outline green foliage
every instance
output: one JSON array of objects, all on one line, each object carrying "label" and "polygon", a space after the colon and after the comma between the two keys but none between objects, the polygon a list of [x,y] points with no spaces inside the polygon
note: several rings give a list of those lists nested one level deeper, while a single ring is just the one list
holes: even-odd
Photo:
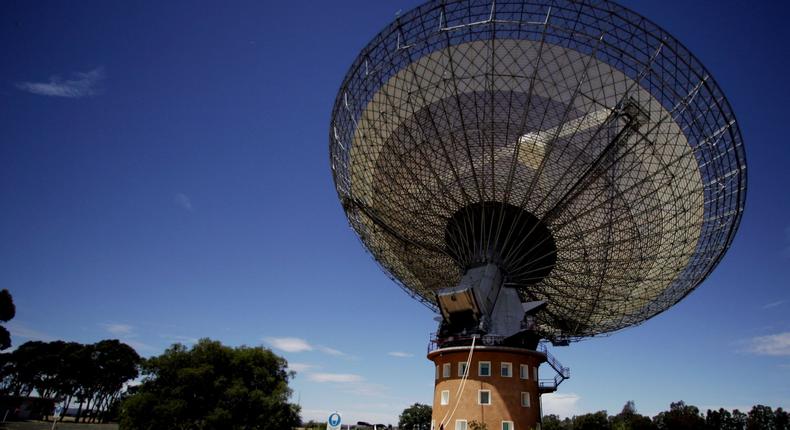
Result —
[{"label": "green foliage", "polygon": [[612,430],[655,430],[656,426],[650,418],[639,414],[636,409],[634,401],[628,401],[624,406],[621,412],[617,415],[613,417],[610,417],[610,423]]},{"label": "green foliage", "polygon": [[430,429],[432,410],[432,406],[416,403],[403,410],[399,417],[399,422],[398,427],[405,430],[418,429],[416,428]]},{"label": "green foliage", "polygon": [[607,430],[611,428],[609,421],[608,416],[606,411],[598,411],[598,412],[586,414],[574,417],[573,424],[573,430],[592,430],[603,429]]},{"label": "green foliage", "polygon": [[755,405],[748,414],[747,419],[747,430],[776,430],[776,421],[774,411],[770,407],[762,405]]},{"label": "green foliage", "polygon": [[126,430],[170,429],[225,430],[241,429],[250,430],[276,430],[292,428],[300,424],[298,407],[287,402],[291,392],[287,384],[290,377],[285,360],[266,349],[245,347],[233,348],[224,346],[219,342],[203,339],[190,349],[180,344],[174,345],[159,356],[148,359],[143,365],[144,381],[122,404],[120,428]]},{"label": "green foliage", "polygon": [[39,397],[66,402],[67,408],[72,399],[81,402],[78,418],[81,414],[83,404],[90,413],[90,419],[103,421],[107,418],[105,413],[121,394],[125,383],[137,377],[141,359],[131,347],[117,340],[106,340],[90,345],[61,341],[47,342],[33,341],[24,343],[14,352],[0,355],[0,394],[16,396],[29,396],[35,390]]},{"label": "green foliage", "polygon": [[550,414],[543,417],[542,422],[542,427],[541,425],[542,430],[562,430],[566,428],[563,423],[557,415]]},{"label": "green foliage", "polygon": [[304,428],[310,430],[325,430],[326,428],[326,423],[324,422],[319,422],[312,420],[309,421],[303,425]]},{"label": "green foliage", "polygon": [[705,425],[705,421],[696,406],[687,405],[682,401],[670,403],[670,410],[659,413],[653,420],[659,429],[664,430],[689,430],[702,429]]},{"label": "green foliage", "polygon": [[483,422],[479,422],[475,420],[474,420],[469,423],[469,429],[472,430],[488,430],[487,424]]},{"label": "green foliage", "polygon": [[[7,289],[0,290],[0,321],[7,322],[13,318],[14,318],[16,312],[12,297],[10,293]],[[11,346],[11,335],[5,327],[0,326],[0,351],[7,349]]]}]

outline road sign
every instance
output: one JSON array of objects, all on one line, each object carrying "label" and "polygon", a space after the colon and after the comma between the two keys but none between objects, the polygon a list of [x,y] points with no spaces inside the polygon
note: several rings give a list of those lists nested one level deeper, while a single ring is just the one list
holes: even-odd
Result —
[{"label": "road sign", "polygon": [[330,414],[327,421],[327,430],[340,430],[341,428],[341,416],[339,413],[335,412],[331,414]]}]

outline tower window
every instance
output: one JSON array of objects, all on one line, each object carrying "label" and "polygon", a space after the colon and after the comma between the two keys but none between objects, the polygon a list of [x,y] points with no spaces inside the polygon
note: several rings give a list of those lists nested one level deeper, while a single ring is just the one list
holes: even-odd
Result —
[{"label": "tower window", "polygon": [[491,403],[491,395],[490,390],[479,390],[479,404],[482,405],[490,405]]},{"label": "tower window", "polygon": [[440,396],[440,404],[443,405],[448,405],[449,403],[449,397],[450,395],[449,390],[442,390]]},{"label": "tower window", "polygon": [[504,377],[512,377],[512,363],[502,362],[501,365],[501,376]]},{"label": "tower window", "polygon": [[467,421],[465,420],[456,420],[455,425],[455,430],[467,430]]},{"label": "tower window", "polygon": [[443,366],[443,378],[449,378],[451,375],[451,363],[444,363]]},{"label": "tower window", "polygon": [[502,424],[501,429],[504,430],[514,430],[514,425],[512,421],[502,421]]},{"label": "tower window", "polygon": [[530,397],[529,392],[521,392],[521,406],[524,407],[530,407]]},{"label": "tower window", "polygon": [[489,361],[480,361],[479,364],[478,375],[481,376],[491,376],[491,362]]},{"label": "tower window", "polygon": [[526,380],[530,379],[529,378],[529,366],[525,364],[521,364],[520,367],[520,378]]},{"label": "tower window", "polygon": [[463,377],[466,372],[467,367],[467,363],[465,362],[459,362],[458,365],[458,377]]}]

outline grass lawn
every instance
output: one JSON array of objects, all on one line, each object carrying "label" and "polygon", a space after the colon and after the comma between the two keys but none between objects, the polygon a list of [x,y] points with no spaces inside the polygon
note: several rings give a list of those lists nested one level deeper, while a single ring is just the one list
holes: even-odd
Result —
[{"label": "grass lawn", "polygon": [[[28,422],[9,422],[4,424],[0,424],[0,429],[15,430],[50,430],[52,427],[52,422],[37,422],[32,421]],[[58,423],[55,429],[68,430],[118,430],[118,424],[86,424],[64,423]]]}]

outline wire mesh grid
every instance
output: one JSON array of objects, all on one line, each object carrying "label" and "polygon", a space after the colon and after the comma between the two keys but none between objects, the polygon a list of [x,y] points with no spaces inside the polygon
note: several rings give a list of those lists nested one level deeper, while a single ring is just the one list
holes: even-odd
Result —
[{"label": "wire mesh grid", "polygon": [[[746,164],[741,135],[729,104],[711,75],[685,47],[651,21],[614,3],[599,1],[431,1],[395,19],[361,51],[343,81],[333,109],[330,130],[330,160],[337,192],[352,227],[381,267],[412,296],[436,311],[435,291],[455,285],[469,266],[485,263],[480,256],[494,258],[523,301],[544,300],[549,304],[538,321],[545,337],[575,339],[607,333],[639,323],[669,308],[697,287],[716,266],[732,242],[745,204]],[[516,209],[524,216],[485,211],[469,223],[486,223],[486,228],[469,226],[465,235],[448,235],[448,225],[460,211],[493,203]],[[535,219],[550,231],[550,238],[523,227],[523,218]],[[485,254],[493,245],[499,252]],[[552,254],[550,259],[534,250]]]}]

